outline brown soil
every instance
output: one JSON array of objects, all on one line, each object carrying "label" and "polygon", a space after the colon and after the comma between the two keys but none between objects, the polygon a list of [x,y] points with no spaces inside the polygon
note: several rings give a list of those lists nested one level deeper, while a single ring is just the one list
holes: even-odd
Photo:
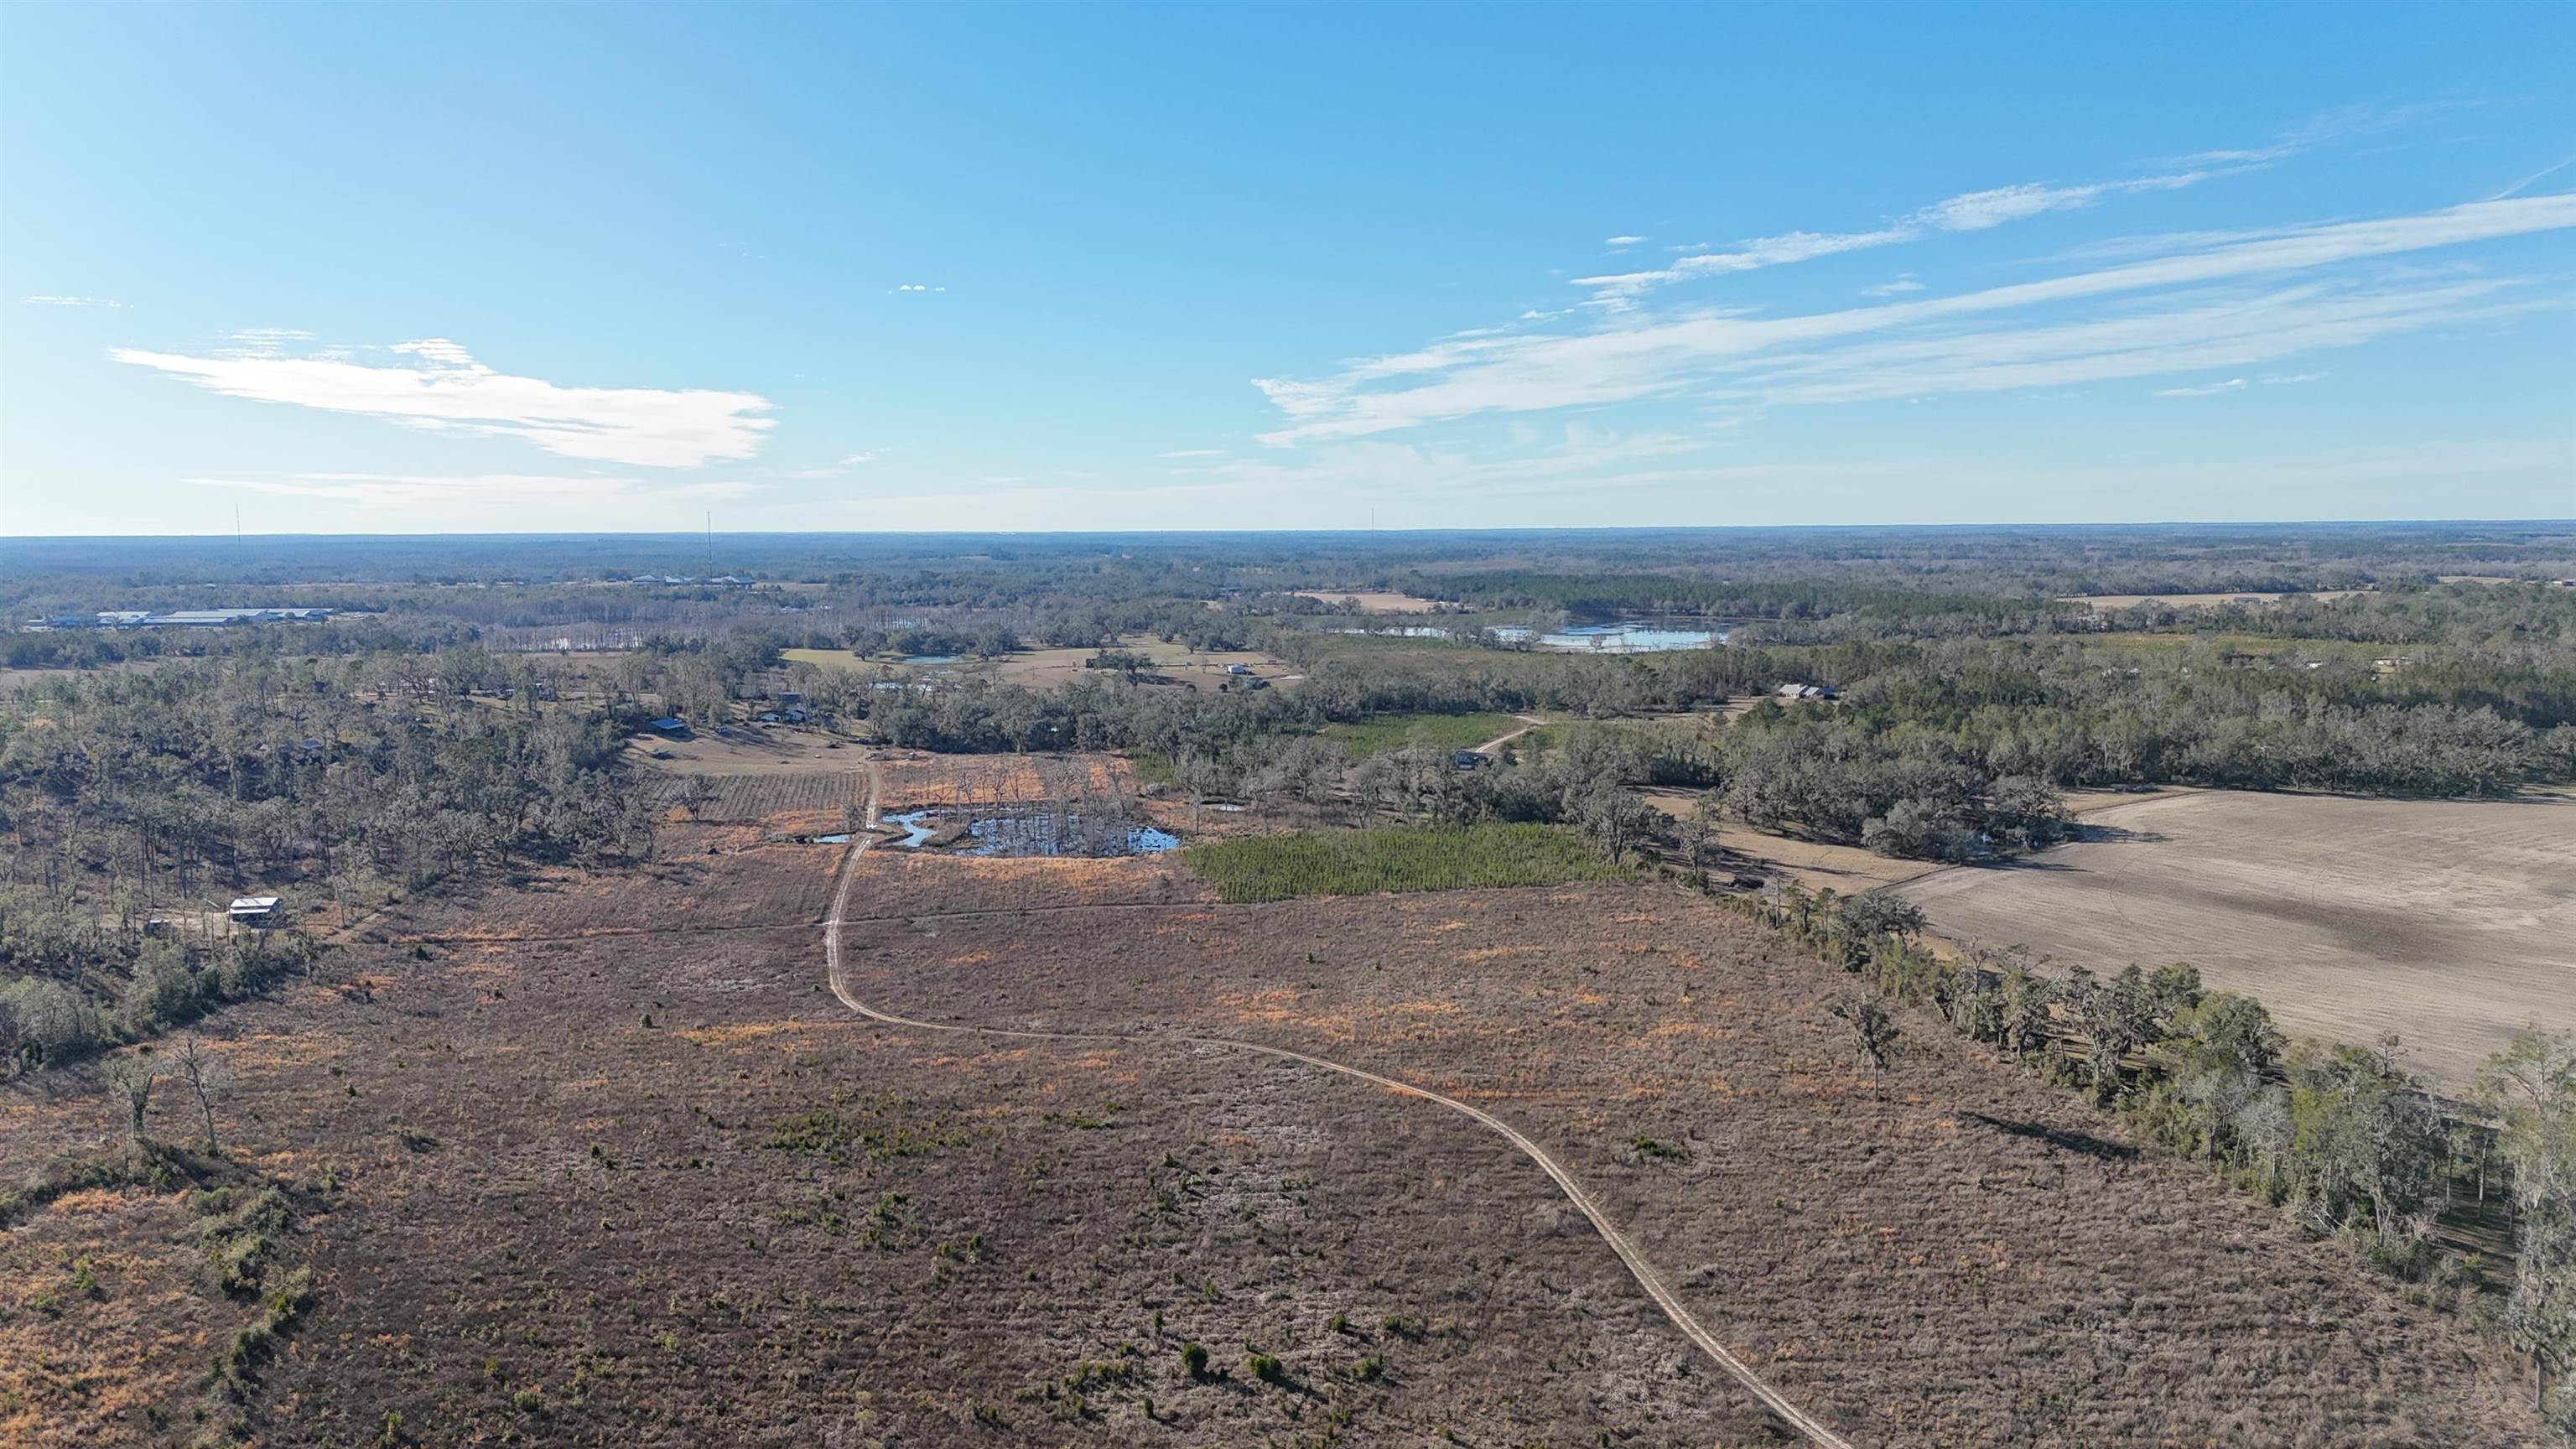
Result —
[{"label": "brown soil", "polygon": [[2467,1086],[2483,1060],[2527,1023],[2575,1030],[2576,798],[2547,794],[2506,801],[2415,801],[2213,791],[2153,797],[2090,815],[2088,836],[2010,868],[1950,870],[1907,887],[1937,928],[1949,936],[2012,944],[2098,969],[2189,960],[2211,985],[2255,994],[2289,1030],[2334,1040],[2365,1043],[2393,1031],[2412,1049],[2414,1066],[2455,1089]]}]

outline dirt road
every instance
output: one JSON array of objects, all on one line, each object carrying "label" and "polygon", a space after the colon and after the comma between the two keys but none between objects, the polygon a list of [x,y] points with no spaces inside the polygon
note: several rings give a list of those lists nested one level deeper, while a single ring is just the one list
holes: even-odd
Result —
[{"label": "dirt road", "polygon": [[[873,839],[868,829],[854,832],[839,869],[828,919],[823,923],[828,981],[835,996],[851,1011],[881,1023],[917,1030],[982,1035],[1024,1040],[1150,1043],[1172,1048],[1255,1053],[1351,1077],[1455,1111],[1498,1135],[1539,1166],[1584,1215],[1666,1316],[1709,1358],[1806,1439],[1827,1449],[1857,1449],[1851,1442],[1805,1413],[1722,1344],[1686,1307],[1661,1275],[1557,1158],[1505,1121],[1463,1101],[1384,1075],[1293,1050],[1250,1042],[1141,1028],[1128,1031],[1079,1033],[949,1024],[905,1018],[861,1001],[846,977],[841,940],[857,875],[855,865]],[[880,801],[879,771],[870,761],[865,821],[872,830]]]},{"label": "dirt road", "polygon": [[1524,714],[1517,714],[1513,717],[1525,722],[1524,727],[1504,734],[1473,747],[1472,753],[1491,754],[1512,741],[1545,724],[1543,720]]}]

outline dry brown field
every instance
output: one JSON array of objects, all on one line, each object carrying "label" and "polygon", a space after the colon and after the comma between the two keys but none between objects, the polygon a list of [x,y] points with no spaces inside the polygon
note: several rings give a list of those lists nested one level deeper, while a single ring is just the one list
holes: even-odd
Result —
[{"label": "dry brown field", "polygon": [[[632,755],[647,756],[652,767],[673,775],[700,774],[714,776],[744,774],[857,772],[864,768],[859,750],[845,738],[822,729],[790,727],[737,728],[732,738],[701,731],[682,741],[651,734],[636,735],[631,745]],[[655,752],[669,756],[665,759],[650,759]]]},{"label": "dry brown field", "polygon": [[[1098,652],[1090,648],[1048,648],[1022,651],[997,660],[962,659],[953,664],[919,665],[856,658],[843,651],[796,649],[782,651],[785,659],[837,670],[883,670],[896,677],[988,678],[1033,688],[1050,688],[1095,674],[1083,665]],[[1240,664],[1277,685],[1303,679],[1288,664],[1257,651],[1195,651],[1184,644],[1141,635],[1123,636],[1116,647],[1148,657],[1157,676],[1198,689],[1212,689],[1229,679],[1228,666]]]},{"label": "dry brown field", "polygon": [[1404,614],[1433,612],[1442,606],[1439,601],[1385,591],[1353,591],[1301,590],[1292,593],[1333,605],[1352,601],[1362,613],[1378,614]]},{"label": "dry brown field", "polygon": [[[2377,1289],[2334,1247],[2301,1241],[2274,1211],[2126,1138],[2114,1120],[1989,1058],[1928,1021],[1908,1020],[1912,1049],[1879,1104],[1823,1008],[1851,982],[1707,903],[1661,887],[1598,886],[1223,906],[1157,906],[1021,917],[970,911],[854,926],[849,970],[861,998],[917,1018],[1056,1030],[1182,1029],[1310,1051],[1448,1093],[1505,1116],[1564,1160],[1680,1288],[1693,1311],[1796,1401],[1862,1445],[2538,1443],[2495,1356],[2455,1326]],[[1690,1374],[1719,1396],[1731,1391],[1702,1365],[1665,1355],[1636,1369],[1650,1381]],[[1551,1230],[1580,1238],[1583,1221],[1566,1210]]]},{"label": "dry brown field", "polygon": [[[241,1410],[260,1445],[542,1443],[610,1446],[1309,1443],[1760,1442],[1765,1415],[1694,1373],[1669,1325],[1538,1175],[1450,1113],[1291,1067],[1140,1046],[983,1043],[886,1030],[852,1017],[824,991],[818,932],[782,897],[777,928],[713,929],[674,919],[618,939],[559,939],[559,902],[525,893],[484,898],[471,911],[489,941],[395,938],[345,951],[330,976],[227,1011],[204,1028],[235,1074],[219,1116],[237,1162],[290,1183],[306,1213],[279,1256],[314,1271],[317,1296]],[[89,1262],[100,1287],[40,1310],[0,1293],[0,1440],[45,1447],[177,1443],[196,1435],[193,1382],[246,1309],[211,1289],[179,1195],[131,1187],[64,1198],[0,1238],[13,1284],[54,1292]],[[96,1148],[115,1132],[87,1068],[0,1087],[9,1177],[61,1150]],[[1187,1341],[1208,1347],[1212,1373],[1193,1378],[1179,1358]],[[1255,1351],[1283,1361],[1275,1384],[1251,1371]],[[1060,871],[1078,896],[1103,861]],[[164,1103],[154,1128],[177,1137],[189,1124]],[[972,877],[988,862],[936,861]]]},{"label": "dry brown field", "polygon": [[[753,819],[766,778],[663,828],[664,858],[637,872],[538,872],[380,914],[323,969],[202,1024],[233,1073],[217,1114],[235,1169],[287,1185],[296,1215],[273,1249],[280,1270],[310,1267],[316,1296],[236,1409],[260,1446],[1177,1444],[1761,1445],[1782,1442],[1777,1421],[1695,1353],[1552,1184],[1495,1136],[1437,1106],[1288,1063],[1157,1038],[1165,1026],[1310,1050],[1456,1095],[1502,1115],[1562,1156],[1720,1336],[1807,1409],[1872,1449],[1978,1444],[2537,1445],[2495,1358],[2451,1323],[2397,1301],[2262,1206],[2124,1138],[2116,1123],[1921,1021],[1881,1103],[1822,1011],[1851,981],[1699,898],[1658,886],[1608,886],[1215,906],[1175,860],[985,861],[871,850],[856,863],[845,940],[861,994],[918,1016],[1146,1035],[1071,1043],[964,1037],[859,1020],[826,990],[820,933],[838,853],[778,838],[823,786],[785,775],[777,816]],[[174,1192],[131,1186],[65,1197],[0,1236],[0,1443],[175,1446],[199,1434],[197,1377],[249,1306],[216,1290]],[[114,1140],[118,1127],[87,1065],[0,1085],[0,1180]],[[193,1116],[164,1089],[153,1130],[182,1140]],[[1194,1379],[1178,1351],[1196,1341],[1216,1372]]]},{"label": "dry brown field", "polygon": [[[1946,869],[1938,863],[1879,855],[1861,847],[1792,836],[1729,822],[1717,825],[1712,838],[1720,849],[1810,890],[1830,889],[1845,895],[1904,884]],[[2139,801],[2140,796],[2132,792],[2073,791],[2066,794],[2067,811],[2079,819]],[[1674,788],[1648,788],[1639,793],[1652,805],[1674,819],[1691,815],[1699,804],[1700,792]]]},{"label": "dry brown field", "polygon": [[2415,801],[2209,791],[2158,796],[2092,814],[2087,837],[2011,866],[1940,871],[1906,887],[1943,935],[2024,946],[2096,970],[2188,960],[2212,986],[2255,994],[2291,1032],[2361,1043],[2397,1032],[2420,1070],[2454,1088],[2467,1084],[2484,1058],[2530,1021],[2564,1031],[2576,1022],[2576,799],[2559,793],[2502,801]]}]

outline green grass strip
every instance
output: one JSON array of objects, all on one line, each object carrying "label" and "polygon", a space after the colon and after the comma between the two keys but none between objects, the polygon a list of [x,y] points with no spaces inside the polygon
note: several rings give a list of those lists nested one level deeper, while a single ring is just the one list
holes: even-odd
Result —
[{"label": "green grass strip", "polygon": [[1553,827],[1529,824],[1488,824],[1462,827],[1404,827],[1364,830],[1329,830],[1205,842],[1184,849],[1183,861],[1229,903],[1274,901],[1303,896],[1549,885],[1573,881],[1629,879],[1633,873],[1596,857],[1568,832]]}]

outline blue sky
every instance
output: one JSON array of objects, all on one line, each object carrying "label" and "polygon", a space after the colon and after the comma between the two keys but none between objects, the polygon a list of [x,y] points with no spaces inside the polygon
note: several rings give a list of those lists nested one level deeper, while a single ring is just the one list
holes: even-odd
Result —
[{"label": "blue sky", "polygon": [[229,533],[237,506],[251,532],[657,530],[890,529],[1592,525],[2571,516],[2576,493],[2576,7],[1480,7],[20,6],[0,7],[0,530],[12,533]]}]

